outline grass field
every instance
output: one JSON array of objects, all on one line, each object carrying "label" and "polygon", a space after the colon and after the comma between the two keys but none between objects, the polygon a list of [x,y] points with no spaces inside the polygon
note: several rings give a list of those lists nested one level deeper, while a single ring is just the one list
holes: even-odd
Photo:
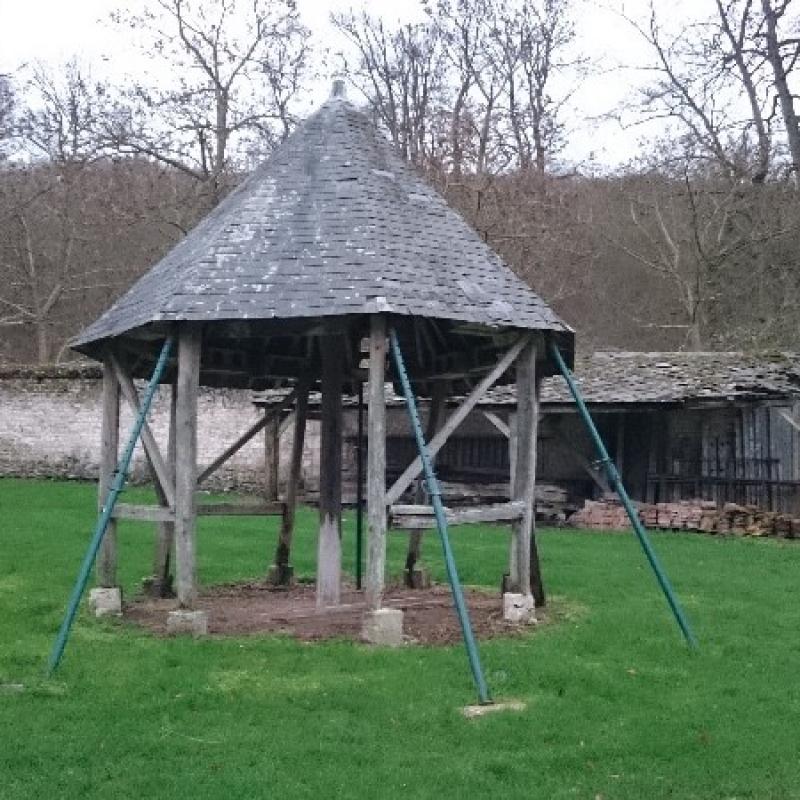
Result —
[{"label": "grass field", "polygon": [[[121,623],[100,623],[81,615],[56,679],[44,679],[43,667],[93,522],[94,487],[80,484],[4,480],[0,482],[0,683],[25,683],[23,693],[0,692],[0,799],[25,798],[471,798],[800,798],[800,543],[664,534],[653,537],[701,641],[700,653],[688,654],[632,535],[542,530],[539,541],[548,589],[569,612],[565,619],[520,639],[496,640],[482,645],[484,665],[495,696],[526,700],[528,710],[466,721],[458,710],[475,697],[462,648],[382,650],[343,642],[308,645],[277,637],[156,640]],[[274,544],[277,521],[204,519],[200,528],[200,575],[205,583],[260,576]],[[455,532],[459,568],[465,584],[496,585],[505,560],[506,536],[488,528]],[[151,527],[129,523],[121,527],[120,563],[125,589],[131,592],[148,569],[152,544]],[[314,513],[300,515],[295,565],[301,574],[313,573]],[[426,543],[427,560],[438,579],[443,575],[437,543]],[[391,570],[400,570],[402,541],[393,539]],[[345,549],[351,567],[352,522],[348,519]]]}]

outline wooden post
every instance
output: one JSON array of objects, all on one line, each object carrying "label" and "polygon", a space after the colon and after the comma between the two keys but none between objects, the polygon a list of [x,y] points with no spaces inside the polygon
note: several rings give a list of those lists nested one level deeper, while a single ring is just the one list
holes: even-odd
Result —
[{"label": "wooden post", "polygon": [[191,608],[196,598],[197,590],[196,561],[196,514],[195,493],[197,485],[197,403],[201,348],[201,329],[193,324],[184,322],[180,324],[178,344],[178,365],[175,436],[175,531],[176,553],[176,585],[179,604],[184,608]]},{"label": "wooden post", "polygon": [[385,578],[387,520],[386,515],[386,414],[384,389],[386,360],[386,320],[380,315],[372,315],[370,322],[368,404],[367,510],[366,595],[368,610],[380,609]]},{"label": "wooden post", "polygon": [[513,525],[513,545],[516,551],[516,574],[511,574],[511,583],[516,590],[525,595],[532,593],[537,606],[543,606],[545,601],[535,540],[535,508],[536,452],[538,431],[539,387],[536,372],[537,344],[532,337],[517,360],[516,378],[517,398],[517,455],[515,467],[514,495],[512,500],[524,502],[524,514],[522,519]]},{"label": "wooden post", "polygon": [[308,378],[299,380],[298,387],[292,443],[291,458],[285,498],[285,508],[275,555],[274,564],[269,577],[270,582],[279,585],[289,585],[293,578],[290,557],[298,492],[302,474],[302,466],[310,384]]},{"label": "wooden post", "polygon": [[[425,441],[429,443],[440,427],[446,399],[450,386],[445,382],[436,382],[431,398],[425,434]],[[406,585],[413,588],[414,584],[414,569],[421,556],[421,549],[424,530],[413,530],[409,537],[405,569],[405,577]],[[415,495],[415,502],[419,504],[423,503],[424,491],[421,480]]]},{"label": "wooden post", "polygon": [[[519,441],[517,426],[517,413],[514,411],[509,414],[509,455],[510,477],[510,487],[509,496],[512,501],[516,499],[515,491],[516,481],[516,466],[518,453]],[[509,550],[509,581],[512,587],[519,587],[519,575],[516,540],[516,536],[512,534]]]},{"label": "wooden post", "polygon": [[[103,362],[103,374],[101,440],[101,457],[98,487],[98,507],[101,512],[114,476],[119,454],[120,387],[110,358],[107,354]],[[110,520],[101,545],[96,564],[98,585],[107,588],[116,586],[117,552],[117,525],[115,520]]]},{"label": "wooden post", "polygon": [[[271,421],[265,427],[264,435],[265,447],[265,501],[276,501],[278,497],[279,465],[280,457],[280,416],[274,416]],[[270,413],[265,407],[265,416]]]},{"label": "wooden post", "polygon": [[319,506],[320,524],[318,542],[317,577],[317,607],[339,605],[341,585],[341,482],[342,452],[342,412],[343,342],[342,337],[329,333],[320,337],[320,348],[322,363],[322,388],[320,442],[320,473]]},{"label": "wooden post", "polygon": [[[173,521],[160,521],[157,526],[154,557],[152,595],[158,597],[164,597],[170,594],[172,586],[172,566],[170,562],[175,536],[175,526]],[[171,383],[170,409],[167,454],[167,466],[173,489],[173,496],[175,483],[176,421],[177,395],[176,383]],[[161,506],[169,506],[163,492],[157,492]],[[156,490],[160,485],[156,481]]]},{"label": "wooden post", "polygon": [[621,412],[616,415],[617,428],[616,433],[615,464],[622,479],[624,475],[625,459],[624,447],[625,439],[625,414]]}]

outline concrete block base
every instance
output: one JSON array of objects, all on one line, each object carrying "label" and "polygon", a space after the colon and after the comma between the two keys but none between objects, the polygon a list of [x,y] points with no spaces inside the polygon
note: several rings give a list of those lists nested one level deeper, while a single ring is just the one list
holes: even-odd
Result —
[{"label": "concrete block base", "polygon": [[266,577],[266,583],[273,586],[293,586],[295,582],[294,577],[294,570],[292,565],[287,565],[283,566],[274,564],[269,567]]},{"label": "concrete block base", "polygon": [[167,620],[167,632],[169,635],[186,634],[190,634],[196,637],[203,636],[208,633],[208,620],[206,611],[175,610],[168,613]]},{"label": "concrete block base", "polygon": [[510,711],[520,712],[525,710],[526,704],[520,701],[509,701],[505,702],[495,702],[484,705],[472,705],[464,707],[462,710],[463,715],[469,719],[495,713]]},{"label": "concrete block base", "polygon": [[89,605],[96,617],[113,616],[121,616],[122,612],[121,589],[118,587],[105,588],[99,587],[90,590],[89,599]]},{"label": "concrete block base", "polygon": [[383,608],[375,611],[367,612],[363,620],[362,633],[362,639],[371,644],[393,647],[401,646],[403,642],[403,610]]},{"label": "concrete block base", "polygon": [[503,617],[508,622],[528,624],[527,623],[536,623],[535,604],[532,595],[526,595],[519,593],[510,593],[508,592],[503,594]]}]

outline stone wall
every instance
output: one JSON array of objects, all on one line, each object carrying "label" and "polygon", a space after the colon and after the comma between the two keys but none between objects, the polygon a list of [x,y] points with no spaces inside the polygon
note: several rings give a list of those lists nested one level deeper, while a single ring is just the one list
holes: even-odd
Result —
[{"label": "stone wall", "polygon": [[[57,477],[75,479],[96,479],[99,465],[102,379],[97,367],[64,368],[0,370],[0,476]],[[256,421],[261,413],[252,403],[248,391],[202,388],[199,398],[198,441],[200,465],[208,463]],[[263,433],[253,439],[212,476],[204,487],[215,490],[231,489],[259,493],[264,488],[264,437]],[[319,424],[312,420],[307,429],[304,462],[304,486],[312,495],[317,489]],[[168,387],[159,387],[148,420],[159,443],[166,449],[170,399]],[[291,427],[281,435],[281,467],[280,484],[284,483],[291,445]],[[145,461],[139,445],[134,455],[133,480],[139,483],[147,477]],[[121,441],[125,440],[134,418],[123,398],[121,420]]]}]

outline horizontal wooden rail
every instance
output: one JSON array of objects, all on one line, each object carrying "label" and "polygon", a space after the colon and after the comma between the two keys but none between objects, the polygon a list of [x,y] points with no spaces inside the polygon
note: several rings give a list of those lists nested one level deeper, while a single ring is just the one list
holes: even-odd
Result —
[{"label": "horizontal wooden rail", "polygon": [[174,522],[175,517],[173,509],[167,507],[135,504],[117,503],[112,513],[112,518],[117,519],[123,519],[148,522]]},{"label": "horizontal wooden rail", "polygon": [[[519,500],[507,503],[503,503],[459,509],[445,509],[447,522],[454,525],[476,523],[503,522],[512,522],[522,518],[525,510],[524,503]],[[395,505],[390,507],[390,520],[392,528],[405,530],[420,529],[432,529],[436,527],[436,523],[432,506],[422,505]]]},{"label": "horizontal wooden rail", "polygon": [[208,503],[198,504],[197,511],[198,516],[282,516],[285,512],[285,503],[279,502],[271,503]]}]

